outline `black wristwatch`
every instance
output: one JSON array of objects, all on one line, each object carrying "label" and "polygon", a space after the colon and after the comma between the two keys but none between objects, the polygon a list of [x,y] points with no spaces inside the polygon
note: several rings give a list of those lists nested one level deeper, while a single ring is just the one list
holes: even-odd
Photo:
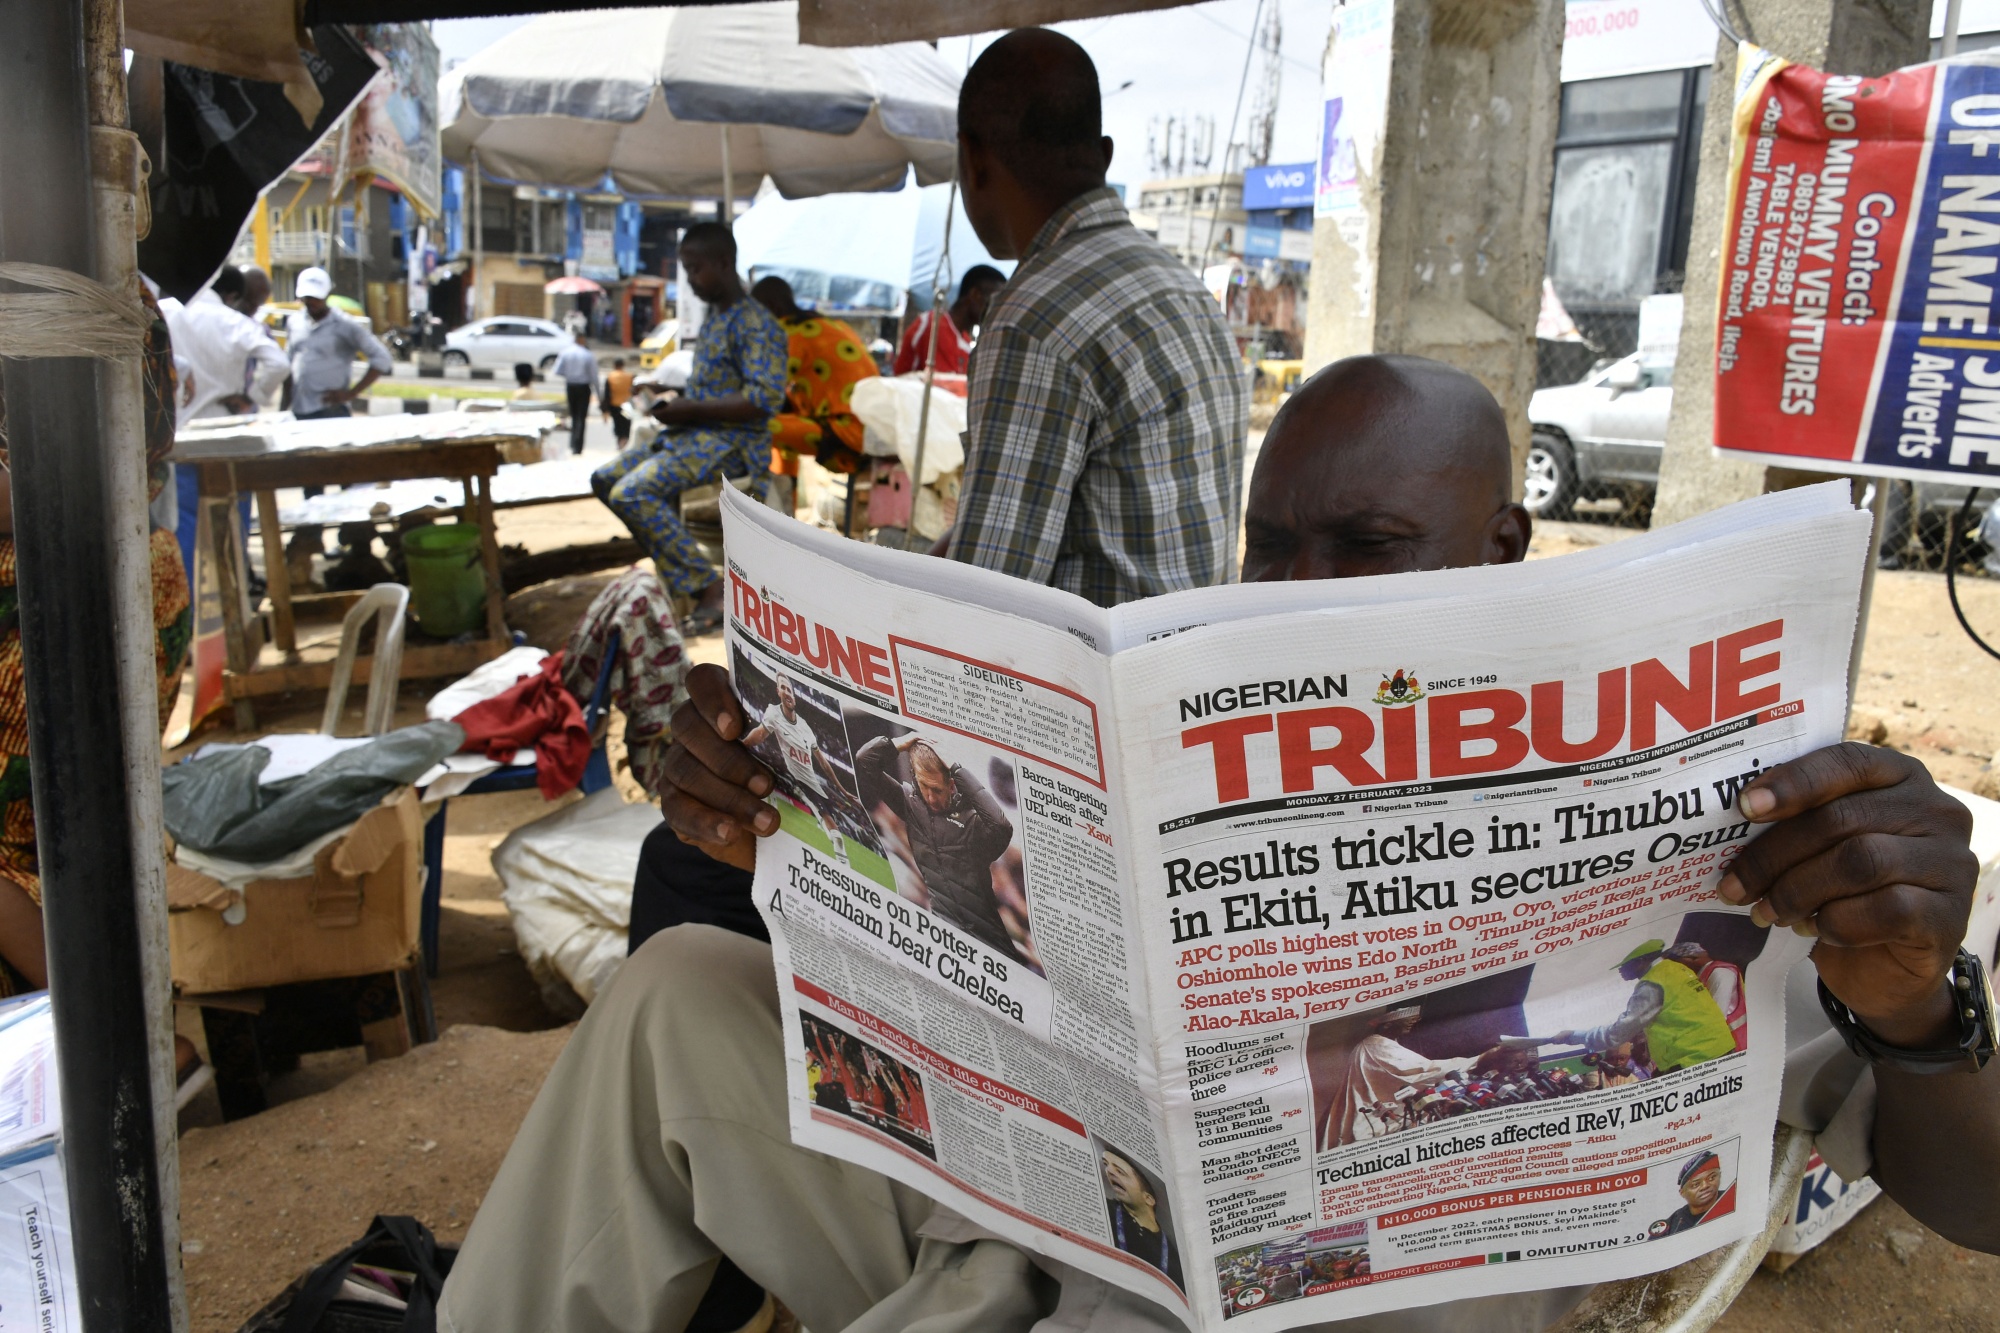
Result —
[{"label": "black wristwatch", "polygon": [[1849,1048],[1865,1060],[1918,1074],[1979,1071],[1992,1058],[2000,1039],[1996,1026],[1994,997],[1984,965],[1978,957],[1961,947],[1947,977],[1960,1033],[1956,1046],[1927,1050],[1911,1050],[1887,1044],[1869,1030],[1854,1013],[1828,990],[1823,980],[1818,983],[1819,1000],[1829,1020]]}]

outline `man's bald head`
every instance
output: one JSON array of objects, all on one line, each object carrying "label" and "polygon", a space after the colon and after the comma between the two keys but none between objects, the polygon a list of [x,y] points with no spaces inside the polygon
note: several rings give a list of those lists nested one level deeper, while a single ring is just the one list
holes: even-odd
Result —
[{"label": "man's bald head", "polygon": [[1344,577],[1519,561],[1526,553],[1531,524],[1525,510],[1511,501],[1512,460],[1504,414],[1492,396],[1474,377],[1440,362],[1405,356],[1357,356],[1334,363],[1307,380],[1279,412],[1268,430],[1249,489],[1243,581]]}]

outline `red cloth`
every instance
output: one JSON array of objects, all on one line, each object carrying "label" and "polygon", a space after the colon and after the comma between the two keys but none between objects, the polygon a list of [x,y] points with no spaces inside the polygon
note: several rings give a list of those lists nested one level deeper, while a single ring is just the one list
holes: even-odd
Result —
[{"label": "red cloth", "polygon": [[[923,369],[930,335],[929,324],[934,316],[931,312],[926,312],[907,326],[893,364],[894,373],[900,375]],[[936,369],[941,374],[965,374],[968,367],[970,342],[947,316],[937,330]]]},{"label": "red cloth", "polygon": [[558,651],[544,659],[537,674],[526,677],[501,694],[467,709],[451,719],[465,730],[467,738],[460,753],[479,753],[508,764],[518,750],[532,746],[536,753],[538,787],[545,799],[552,799],[578,786],[593,748],[580,705],[559,680],[564,653]]}]

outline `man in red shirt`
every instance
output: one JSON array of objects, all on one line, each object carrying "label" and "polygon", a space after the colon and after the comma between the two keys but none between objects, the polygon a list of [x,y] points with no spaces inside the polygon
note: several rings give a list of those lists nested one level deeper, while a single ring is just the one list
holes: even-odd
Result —
[{"label": "man in red shirt", "polygon": [[[990,299],[1006,283],[1006,277],[990,265],[974,265],[961,277],[958,298],[948,310],[949,319],[939,322],[936,333],[936,371],[941,374],[966,374],[974,330],[983,322]],[[935,309],[918,317],[906,327],[893,364],[893,373],[899,375],[925,369],[933,322],[936,317]]]}]

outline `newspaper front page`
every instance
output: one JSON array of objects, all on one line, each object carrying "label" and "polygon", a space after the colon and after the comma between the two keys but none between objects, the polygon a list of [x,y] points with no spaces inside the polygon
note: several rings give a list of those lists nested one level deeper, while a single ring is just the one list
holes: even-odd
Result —
[{"label": "newspaper front page", "polygon": [[850,544],[727,497],[729,663],[758,751],[778,777],[782,832],[760,845],[755,892],[771,929],[785,1018],[795,1141],[890,1174],[1014,1242],[1138,1292],[1195,1329],[1270,1330],[1465,1297],[1593,1282],[1664,1269],[1762,1229],[1783,1050],[1782,982],[1810,941],[1761,929],[1711,892],[1754,830],[1736,811],[1735,793],[1759,771],[1839,739],[1868,518],[1826,485],[1769,497],[1592,552],[1528,565],[1179,594],[1105,612],[1064,594],[939,561]]}]

